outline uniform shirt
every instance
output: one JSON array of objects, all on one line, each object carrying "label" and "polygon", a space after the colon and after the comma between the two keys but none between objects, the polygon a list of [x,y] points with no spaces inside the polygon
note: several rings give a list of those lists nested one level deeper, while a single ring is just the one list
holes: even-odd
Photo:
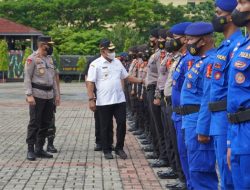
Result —
[{"label": "uniform shirt", "polygon": [[[248,35],[239,45],[237,52],[235,52],[233,57],[230,63],[229,78],[228,86],[227,107],[227,111],[230,113],[235,113],[241,110],[250,109],[250,40]],[[229,139],[231,142],[232,154],[250,154],[250,137],[249,139],[250,133],[250,121],[237,124],[232,124],[231,129],[231,139]]]},{"label": "uniform shirt", "polygon": [[[26,95],[31,94],[35,97],[43,99],[51,99],[59,95],[58,93],[58,89],[56,84],[55,75],[55,69],[52,58],[49,56],[46,57],[40,56],[38,52],[36,51],[28,57],[26,63],[25,62],[24,77],[24,81],[25,93]],[[32,83],[38,84],[44,86],[53,86],[53,90],[47,91],[41,90],[36,88],[32,88]]]},{"label": "uniform shirt", "polygon": [[156,85],[157,83],[158,75],[158,71],[157,62],[159,65],[160,53],[161,51],[159,49],[152,55],[151,55],[150,59],[149,59],[147,67],[148,67],[147,69],[146,86],[151,85]]},{"label": "uniform shirt", "polygon": [[[202,98],[203,94],[203,88],[204,78],[206,77],[207,67],[213,62],[215,51],[215,49],[212,49],[208,51],[203,56],[198,59],[194,63],[192,67],[185,75],[185,79],[182,87],[181,94],[181,104],[182,106],[187,105],[200,105],[201,103]],[[198,112],[196,113],[190,114],[183,116],[183,128],[196,127],[199,114]],[[205,123],[209,122],[210,125],[210,116],[206,118]]]},{"label": "uniform shirt", "polygon": [[161,57],[159,61],[161,61],[156,65],[159,67],[158,70],[159,75],[157,80],[157,84],[155,92],[155,97],[161,97],[161,91],[165,90],[164,89],[165,84],[168,76],[169,70],[170,66],[171,68],[172,54],[169,53],[165,51],[162,51],[161,53]]},{"label": "uniform shirt", "polygon": [[[210,100],[211,102],[215,102],[228,99],[227,98],[228,82],[228,78],[229,62],[230,62],[233,51],[233,50],[239,41],[243,39],[243,36],[240,30],[238,30],[232,34],[229,38],[224,40],[219,47],[218,47],[213,66],[212,78],[211,81]],[[227,134],[229,123],[227,117],[226,109],[225,111],[213,112],[212,111],[211,120],[210,135],[223,135]],[[209,91],[208,91],[204,93],[209,93]]]},{"label": "uniform shirt", "polygon": [[[193,56],[187,52],[183,54],[174,71],[173,74],[172,79],[173,77],[172,86],[172,103],[173,107],[177,107],[180,106],[180,103],[181,89],[183,85],[185,78],[185,76],[186,72],[190,70],[193,64],[198,57],[197,56]],[[180,121],[181,119],[181,115],[177,114],[174,112],[173,111],[172,118],[174,121]]]},{"label": "uniform shirt", "polygon": [[97,59],[90,64],[90,67],[88,73],[87,81],[94,82],[96,86],[97,92],[97,99],[96,104],[97,106],[110,105],[125,102],[125,97],[121,81],[129,76],[126,70],[120,61],[116,58],[110,62],[108,62],[102,55],[101,57]]},{"label": "uniform shirt", "polygon": [[165,84],[164,89],[164,96],[171,96],[172,90],[173,77],[173,73],[176,68],[176,67],[178,64],[181,57],[181,53],[179,52],[177,52],[174,56],[173,54],[173,58],[172,63],[169,70],[168,77]]}]

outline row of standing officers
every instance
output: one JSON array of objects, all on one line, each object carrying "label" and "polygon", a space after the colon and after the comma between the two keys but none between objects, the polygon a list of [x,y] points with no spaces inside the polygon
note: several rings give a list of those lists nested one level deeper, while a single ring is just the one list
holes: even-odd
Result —
[{"label": "row of standing officers", "polygon": [[[215,15],[211,23],[202,22],[188,23],[190,22],[179,23],[171,27],[169,31],[162,29],[151,30],[150,41],[150,49],[145,45],[140,45],[129,49],[127,60],[125,55],[122,60],[130,75],[143,79],[145,84],[126,83],[125,90],[127,105],[127,112],[128,122],[130,126],[129,130],[140,139],[147,157],[157,159],[150,163],[152,167],[171,166],[170,170],[157,172],[160,178],[179,178],[176,184],[167,184],[166,187],[170,189],[193,189],[197,190],[208,189],[218,189],[218,182],[220,177],[220,189],[250,189],[250,175],[249,171],[250,151],[250,98],[249,91],[250,87],[249,70],[250,49],[249,36],[243,37],[240,27],[246,26],[247,30],[250,31],[250,1],[246,0],[239,1],[217,0],[215,4]],[[214,48],[214,31],[224,34],[224,39],[218,47]],[[218,165],[218,175],[216,171],[216,161]]]}]

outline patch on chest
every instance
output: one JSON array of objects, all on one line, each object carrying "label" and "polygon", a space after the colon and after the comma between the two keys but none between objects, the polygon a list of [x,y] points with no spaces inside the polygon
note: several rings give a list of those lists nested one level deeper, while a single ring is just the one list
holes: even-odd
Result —
[{"label": "patch on chest", "polygon": [[215,72],[214,77],[217,81],[218,80],[221,78],[221,73],[219,72]]},{"label": "patch on chest", "polygon": [[245,82],[245,78],[246,79],[244,74],[240,72],[239,72],[235,75],[235,79],[236,83],[241,84]]},{"label": "patch on chest", "polygon": [[234,63],[234,65],[235,67],[240,69],[245,67],[246,65],[246,63],[244,62],[238,61]]},{"label": "patch on chest", "polygon": [[221,69],[222,65],[219,63],[215,63],[214,68],[219,69]]}]

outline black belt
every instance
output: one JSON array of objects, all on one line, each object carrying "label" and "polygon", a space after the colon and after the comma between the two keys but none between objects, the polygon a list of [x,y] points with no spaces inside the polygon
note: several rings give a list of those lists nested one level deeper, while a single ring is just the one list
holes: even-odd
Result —
[{"label": "black belt", "polygon": [[237,113],[232,114],[228,114],[228,119],[230,123],[235,124],[243,122],[250,121],[250,109],[248,109],[246,110],[237,112]]},{"label": "black belt", "polygon": [[155,90],[156,89],[156,85],[155,84],[151,84],[147,86],[147,90]]},{"label": "black belt", "polygon": [[175,112],[177,114],[181,114],[181,108],[183,107],[179,106],[176,106],[178,107],[173,107],[173,112]]},{"label": "black belt", "polygon": [[222,111],[226,111],[227,109],[227,101],[225,100],[221,100],[223,101],[211,102],[209,103],[209,107],[210,111],[215,112]]},{"label": "black belt", "polygon": [[32,83],[32,88],[35,88],[41,90],[47,91],[51,91],[53,88],[53,86],[46,86],[34,83]]},{"label": "black belt", "polygon": [[179,109],[180,113],[178,114],[182,115],[186,115],[194,113],[199,112],[200,108],[200,105],[187,105],[183,106],[180,106],[180,111]]}]

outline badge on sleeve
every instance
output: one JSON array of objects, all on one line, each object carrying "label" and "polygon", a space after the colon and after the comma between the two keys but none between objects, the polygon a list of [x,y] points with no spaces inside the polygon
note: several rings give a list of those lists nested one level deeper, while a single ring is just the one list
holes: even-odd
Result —
[{"label": "badge on sleeve", "polygon": [[31,58],[27,58],[26,62],[27,64],[31,64],[32,63],[32,59]]},{"label": "badge on sleeve", "polygon": [[187,83],[187,87],[188,89],[192,88],[192,84],[191,83]]},{"label": "badge on sleeve", "polygon": [[209,78],[211,78],[212,74],[212,64],[209,64],[207,67],[206,77]]},{"label": "badge on sleeve", "polygon": [[245,75],[243,73],[239,72],[235,75],[235,80],[237,84],[241,84],[245,82]]},{"label": "badge on sleeve", "polygon": [[192,79],[193,78],[192,74],[189,73],[188,76],[189,79]]}]

